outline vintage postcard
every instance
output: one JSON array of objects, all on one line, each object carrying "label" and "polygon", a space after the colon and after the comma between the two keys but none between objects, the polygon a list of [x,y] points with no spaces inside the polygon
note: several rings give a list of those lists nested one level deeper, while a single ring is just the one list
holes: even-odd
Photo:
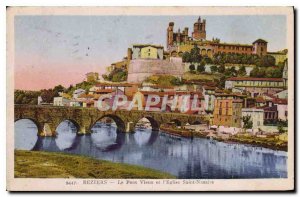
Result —
[{"label": "vintage postcard", "polygon": [[12,191],[275,191],[294,191],[294,7],[7,7],[7,190]]}]

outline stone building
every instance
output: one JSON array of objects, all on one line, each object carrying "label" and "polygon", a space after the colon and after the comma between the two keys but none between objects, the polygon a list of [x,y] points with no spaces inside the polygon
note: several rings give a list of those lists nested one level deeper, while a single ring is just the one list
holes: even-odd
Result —
[{"label": "stone building", "polygon": [[284,80],[281,78],[262,78],[242,77],[231,77],[233,78],[228,78],[225,83],[225,89],[232,89],[233,92],[243,92],[245,91],[250,92],[253,97],[264,94],[274,94],[279,91],[284,90],[285,88]]},{"label": "stone building", "polygon": [[251,54],[256,54],[262,56],[267,54],[267,41],[260,39],[255,40],[252,44],[230,43],[222,42],[218,39],[206,40],[206,21],[204,18],[202,21],[200,17],[194,24],[193,29],[191,36],[189,36],[188,27],[185,27],[183,31],[180,31],[180,29],[177,31],[174,30],[174,22],[170,22],[167,31],[167,37],[166,35],[167,43],[167,49],[170,53],[170,56],[179,56],[183,53],[192,49],[195,44],[200,48],[200,53],[204,56],[206,55],[210,57],[214,54],[219,53],[229,53],[246,54],[250,55]]},{"label": "stone building", "polygon": [[184,66],[182,62],[182,59],[177,57],[170,57],[172,58],[166,60],[156,59],[135,59],[131,60],[129,65],[128,68],[128,73],[127,82],[132,83],[140,83],[142,82],[150,76],[155,75],[172,75],[181,78],[184,72]]},{"label": "stone building", "polygon": [[158,59],[162,60],[163,59],[163,55],[164,49],[163,51],[163,46],[158,45],[144,44],[134,44],[132,48],[132,54],[128,51],[130,58],[132,58],[132,60],[139,59]]},{"label": "stone building", "polygon": [[288,54],[288,50],[286,49],[281,51],[275,52],[268,52],[267,55],[270,55],[274,57],[275,59],[275,64],[277,65],[279,63],[283,63],[287,60]]},{"label": "stone building", "polygon": [[251,108],[243,108],[242,111],[242,117],[249,116],[250,116],[250,120],[251,120],[253,124],[252,129],[257,129],[263,126],[264,115],[264,111],[263,109]]},{"label": "stone building", "polygon": [[215,94],[215,99],[213,117],[214,115],[213,123],[214,125],[221,126],[234,127],[241,128],[242,116],[242,114],[243,100],[239,98],[240,97],[234,94]]}]

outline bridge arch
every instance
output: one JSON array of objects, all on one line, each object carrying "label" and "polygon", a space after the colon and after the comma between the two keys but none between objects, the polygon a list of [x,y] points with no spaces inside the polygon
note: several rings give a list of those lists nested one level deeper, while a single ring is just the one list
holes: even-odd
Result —
[{"label": "bridge arch", "polygon": [[160,125],[160,123],[152,117],[150,116],[144,116],[140,118],[136,121],[136,125],[137,123],[138,122],[144,118],[148,120],[150,122],[152,129],[152,131],[159,131]]},{"label": "bridge arch", "polygon": [[116,123],[117,127],[117,132],[124,132],[126,128],[125,122],[118,116],[113,114],[108,114],[104,115],[99,118],[91,125],[89,130],[92,132],[92,130],[91,130],[95,124],[104,118],[109,118],[111,119]]},{"label": "bridge arch", "polygon": [[37,128],[37,135],[40,135],[43,131],[43,125],[34,119],[33,118],[29,118],[23,117],[25,118],[19,118],[14,120],[14,124],[15,123],[22,120],[30,120],[34,125],[35,123],[35,125]]},{"label": "bridge arch", "polygon": [[176,119],[172,119],[171,122],[173,122],[177,125],[175,126],[182,126],[182,122],[180,120]]},{"label": "bridge arch", "polygon": [[197,125],[201,124],[201,121],[200,120],[196,120],[191,124],[193,125]]},{"label": "bridge arch", "polygon": [[75,126],[76,130],[76,133],[79,133],[80,129],[80,126],[78,122],[72,119],[67,118],[69,119],[64,119],[59,122],[55,128],[55,131],[57,134],[57,130],[60,125],[65,122],[69,123],[67,124],[71,123]]}]

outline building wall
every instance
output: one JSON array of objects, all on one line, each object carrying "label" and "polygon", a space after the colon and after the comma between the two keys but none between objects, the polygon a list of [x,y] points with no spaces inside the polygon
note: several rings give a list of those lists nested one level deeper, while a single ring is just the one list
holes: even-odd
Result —
[{"label": "building wall", "polygon": [[254,54],[256,54],[260,56],[268,55],[267,54],[267,43],[261,42],[257,42],[253,44],[254,48]]},{"label": "building wall", "polygon": [[284,86],[284,82],[282,81],[271,81],[273,80],[267,81],[258,81],[260,80],[254,81],[247,80],[239,81],[231,80],[227,80],[225,83],[225,88],[227,89],[231,89],[235,87],[256,87],[275,88],[283,88]]},{"label": "building wall", "polygon": [[261,127],[262,125],[263,127],[263,121],[264,113],[263,109],[244,108],[242,110],[242,117],[249,116],[252,118],[250,119],[253,123],[253,129],[256,129]]},{"label": "building wall", "polygon": [[158,59],[154,60],[144,59],[131,60],[128,69],[128,75],[127,82],[134,83],[140,83],[144,81],[147,77],[154,75],[173,75],[179,77],[183,75],[184,71],[184,67],[181,58],[170,58],[170,60],[162,60]]},{"label": "building wall", "polygon": [[277,105],[278,115],[278,119],[280,120],[287,121],[288,116],[287,115],[288,108],[287,106],[289,105],[282,104],[284,105],[278,104]]},{"label": "building wall", "polygon": [[141,54],[139,53],[141,53],[140,50],[141,52],[140,48],[136,47],[133,47],[132,52],[132,59],[134,60],[135,59],[139,59]]},{"label": "building wall", "polygon": [[214,109],[215,97],[213,93],[208,93],[204,95],[205,101],[204,106],[206,111],[213,111]]},{"label": "building wall", "polygon": [[245,45],[235,44],[237,45],[232,44],[220,43],[215,43],[217,44],[213,44],[214,48],[214,53],[234,53],[243,54],[247,54],[249,55],[253,53],[253,46],[251,45]]},{"label": "building wall", "polygon": [[70,104],[70,100],[63,97],[54,97],[53,104],[55,106],[69,106]]},{"label": "building wall", "polygon": [[132,52],[132,59],[163,59],[163,48],[150,46],[145,46],[147,47],[133,47]]},{"label": "building wall", "polygon": [[282,99],[288,99],[288,90],[283,90],[283,91],[276,93],[275,96]]},{"label": "building wall", "polygon": [[141,58],[144,58],[157,59],[158,54],[157,49],[157,48],[152,47],[148,46],[148,47],[141,48]]},{"label": "building wall", "polygon": [[213,124],[216,125],[220,126],[236,127],[240,128],[241,126],[241,122],[242,110],[241,112],[242,107],[242,103],[238,102],[237,104],[233,99],[217,99],[215,100],[214,109],[214,119]]},{"label": "building wall", "polygon": [[281,53],[267,53],[267,55],[269,55],[275,58],[275,63],[276,65],[281,62],[284,62],[287,58],[287,54]]}]

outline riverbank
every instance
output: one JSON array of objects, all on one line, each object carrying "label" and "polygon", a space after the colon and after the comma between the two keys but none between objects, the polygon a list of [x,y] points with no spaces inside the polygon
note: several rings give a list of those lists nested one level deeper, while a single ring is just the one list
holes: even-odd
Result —
[{"label": "riverbank", "polygon": [[274,136],[270,137],[258,137],[247,134],[243,134],[231,135],[230,136],[225,138],[220,136],[214,135],[209,135],[209,132],[197,132],[180,128],[175,128],[165,127],[161,126],[161,131],[167,133],[171,135],[179,136],[189,138],[199,137],[202,138],[211,138],[215,140],[220,141],[227,143],[249,144],[250,145],[262,147],[267,148],[274,150],[288,151],[287,150],[287,142],[279,139]]},{"label": "riverbank", "polygon": [[176,178],[175,176],[155,170],[138,166],[126,164],[110,162],[109,161],[99,160],[84,156],[61,153],[48,152],[38,151],[33,151],[15,150],[15,177],[18,178],[100,178],[105,178],[124,179],[128,178],[137,179],[141,178],[148,179],[172,179]]}]

